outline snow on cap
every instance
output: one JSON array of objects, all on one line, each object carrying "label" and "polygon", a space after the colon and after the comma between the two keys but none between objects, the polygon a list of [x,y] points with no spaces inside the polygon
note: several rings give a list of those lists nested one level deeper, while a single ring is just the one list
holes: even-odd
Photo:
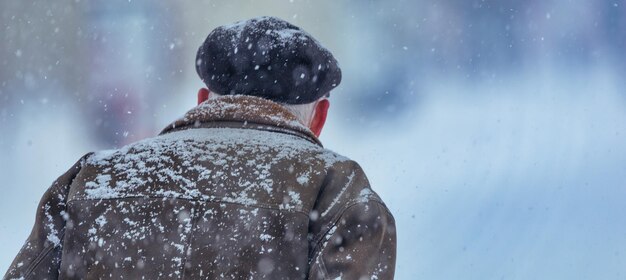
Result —
[{"label": "snow on cap", "polygon": [[298,27],[276,17],[259,17],[215,28],[199,48],[196,59],[196,70],[202,80],[210,90],[222,95],[247,95],[265,98],[276,102],[290,104],[305,104],[317,100],[339,85],[341,78],[341,71],[336,60],[331,53],[309,34]]}]

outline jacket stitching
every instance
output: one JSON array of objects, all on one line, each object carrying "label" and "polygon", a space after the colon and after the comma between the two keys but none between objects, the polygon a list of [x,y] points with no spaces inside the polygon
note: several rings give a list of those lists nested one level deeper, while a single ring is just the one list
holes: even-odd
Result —
[{"label": "jacket stitching", "polygon": [[[44,247],[44,248],[35,259],[31,265],[27,268],[25,275],[25,279],[30,277],[34,270],[40,265],[44,258],[50,254],[57,246],[51,243],[47,243],[50,245]],[[93,153],[88,153],[79,159],[80,165],[76,167],[76,163],[72,168],[77,169],[72,177],[69,181],[67,185],[64,186],[68,188],[68,195],[69,193],[69,188],[82,168],[84,164],[85,159]],[[60,234],[60,240],[63,240],[65,232]],[[61,266],[62,254],[59,261],[59,267]],[[64,224],[62,230],[64,230],[65,226]],[[69,201],[64,202],[67,204]]]},{"label": "jacket stitching", "polygon": [[[79,161],[79,166],[74,167],[72,167],[77,169],[72,177],[66,186],[67,187],[67,191],[65,199],[65,210],[67,210],[69,201],[69,195],[71,191],[71,186],[80,172],[83,168],[86,162],[87,158],[94,154],[94,152],[89,152],[81,157]],[[64,222],[62,230],[63,230],[60,240],[64,240],[66,222]],[[61,251],[61,254],[59,262],[59,269],[61,268],[62,264],[63,257]]]},{"label": "jacket stitching", "polygon": [[[28,279],[34,271],[41,263],[45,257],[49,255],[52,251],[53,252],[56,247],[51,243],[47,243],[50,245],[48,245],[40,252],[31,265],[30,265],[25,274],[24,279]],[[60,238],[61,239],[64,237],[64,233]]]},{"label": "jacket stitching", "polygon": [[[330,182],[332,176],[334,175],[335,171],[331,168],[327,173],[322,183],[322,185],[319,190],[318,194],[315,200],[315,204],[313,208],[316,209],[318,205],[319,202],[321,201],[320,198],[323,192],[325,191],[326,187]],[[321,240],[322,239],[318,240],[317,239],[321,237],[317,236],[319,237],[312,239],[317,241],[314,242],[315,245],[309,253],[309,259],[311,259],[317,252],[318,244]],[[324,235],[323,233],[322,237],[333,227],[331,226],[324,230],[323,229]],[[330,220],[333,221],[334,218]]]},{"label": "jacket stitching", "polygon": [[323,234],[321,234],[315,239],[318,240],[314,242],[315,246],[312,251],[313,252],[312,256],[323,250],[326,247],[320,247],[325,236],[329,233],[332,228],[336,226],[340,219],[348,209],[360,204],[366,204],[372,202],[379,204],[387,213],[387,214],[391,215],[390,211],[387,208],[380,200],[376,199],[369,199],[366,201],[359,201],[353,202],[349,204],[336,214],[331,221],[333,221],[327,229],[323,231]]},{"label": "jacket stitching", "polygon": [[25,279],[29,278],[30,277],[32,273],[46,256],[51,252],[54,247],[55,246],[47,246],[40,252],[33,262],[29,267],[25,274]]},{"label": "jacket stitching", "polygon": [[200,216],[199,213],[200,212],[199,208],[195,204],[194,206],[194,210],[196,210],[195,216],[192,222],[191,229],[191,233],[190,233],[186,248],[187,250],[184,251],[184,255],[182,263],[183,266],[182,271],[182,276],[181,280],[185,280],[186,264],[188,257],[187,251],[190,249],[193,242],[194,234],[195,230],[194,230],[196,226]]},{"label": "jacket stitching", "polygon": [[321,256],[317,258],[319,259],[319,263],[320,271],[321,273],[323,278],[326,279],[329,277],[325,262]]}]

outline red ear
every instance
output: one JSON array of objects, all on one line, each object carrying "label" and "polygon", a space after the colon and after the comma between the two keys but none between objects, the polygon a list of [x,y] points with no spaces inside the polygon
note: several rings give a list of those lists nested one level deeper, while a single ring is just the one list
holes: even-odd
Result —
[{"label": "red ear", "polygon": [[209,99],[210,93],[210,91],[206,88],[200,88],[198,92],[198,105],[203,102]]},{"label": "red ear", "polygon": [[319,137],[324,126],[327,116],[328,111],[330,104],[328,100],[329,99],[323,99],[316,104],[314,115],[312,120],[310,126],[311,131],[318,137]]}]

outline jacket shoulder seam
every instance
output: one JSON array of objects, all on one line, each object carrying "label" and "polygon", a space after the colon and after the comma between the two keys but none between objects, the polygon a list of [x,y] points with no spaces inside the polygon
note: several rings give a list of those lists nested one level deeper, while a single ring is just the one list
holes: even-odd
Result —
[{"label": "jacket shoulder seam", "polygon": [[[190,256],[189,254],[185,254],[183,258],[182,265],[183,263],[182,272],[182,276],[181,280],[184,280],[186,275],[187,267],[186,263],[188,260]],[[186,245],[188,245],[185,247],[187,247],[185,251],[187,252],[192,248],[193,242],[195,235],[195,230],[192,230],[189,236],[189,239]],[[197,213],[195,213],[195,216],[192,222],[191,228],[196,228],[199,218],[200,220],[200,215]],[[197,212],[199,212],[199,206],[198,208],[195,204],[193,209]]]}]

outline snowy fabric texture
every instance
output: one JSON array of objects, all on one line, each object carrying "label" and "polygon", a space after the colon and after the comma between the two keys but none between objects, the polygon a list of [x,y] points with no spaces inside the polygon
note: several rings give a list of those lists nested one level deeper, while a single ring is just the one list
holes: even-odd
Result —
[{"label": "snowy fabric texture", "polygon": [[83,279],[102,276],[135,279],[209,278],[248,279],[324,279],[332,277],[385,279],[393,275],[395,260],[395,229],[393,218],[378,196],[372,191],[363,172],[356,163],[322,147],[314,135],[296,123],[285,109],[269,101],[254,97],[226,96],[202,104],[168,127],[159,136],[134,143],[119,149],[88,154],[62,179],[52,187],[42,201],[41,212],[29,241],[11,267],[8,276],[41,277],[60,272],[63,277]]}]

